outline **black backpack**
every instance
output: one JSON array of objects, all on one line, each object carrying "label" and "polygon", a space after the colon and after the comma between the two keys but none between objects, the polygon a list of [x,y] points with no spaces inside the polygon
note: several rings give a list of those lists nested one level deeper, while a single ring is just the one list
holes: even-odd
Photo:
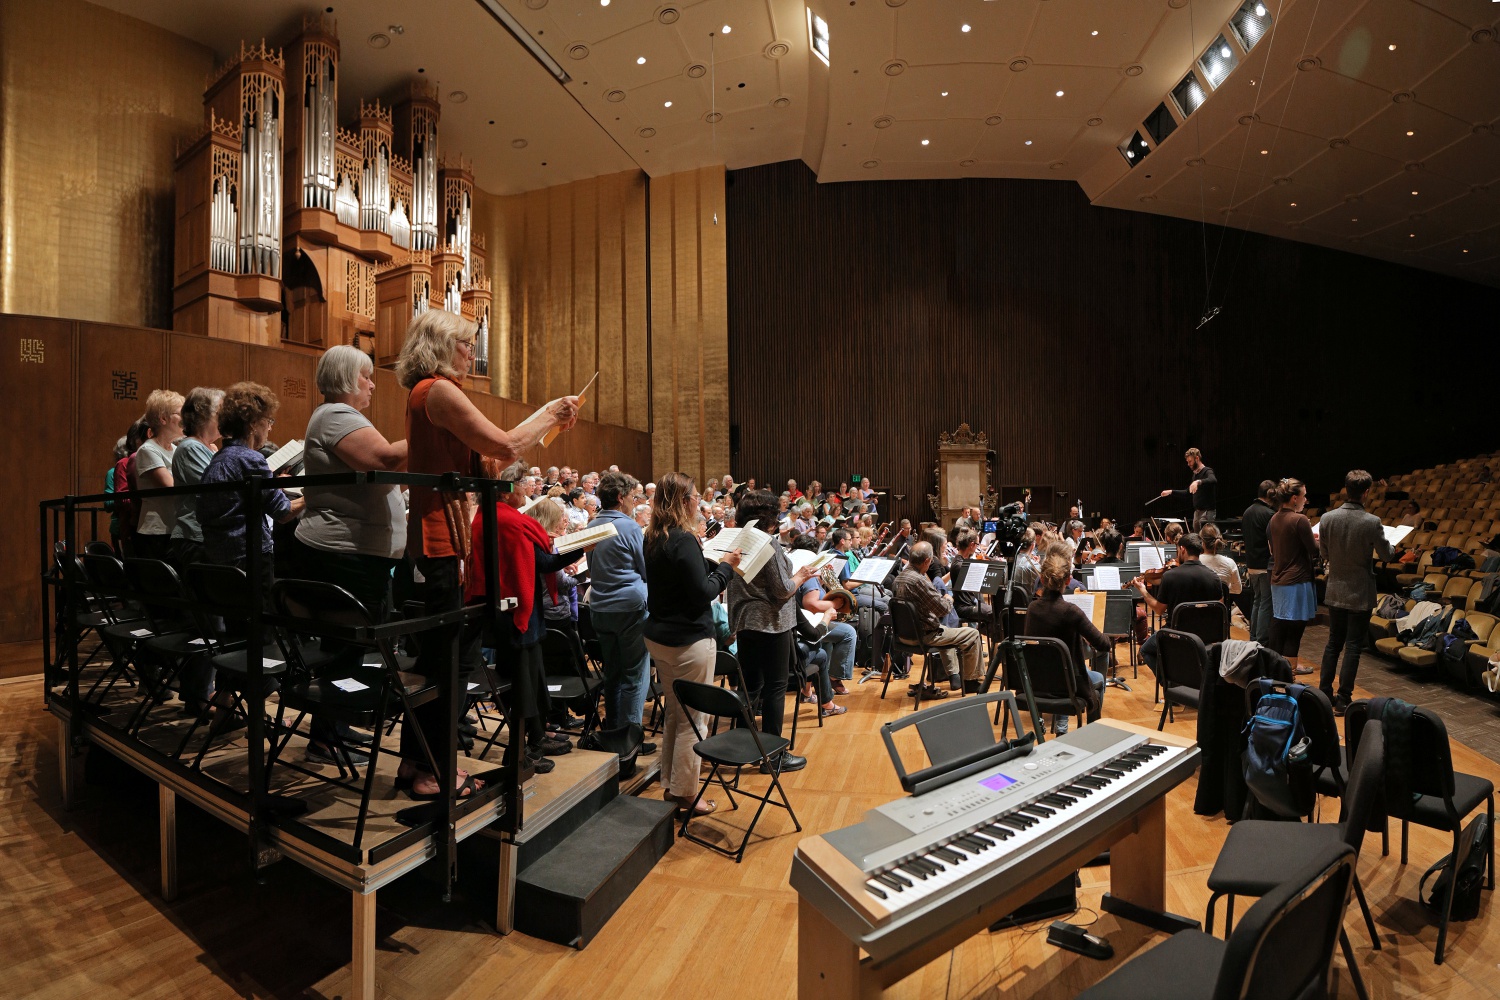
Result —
[{"label": "black backpack", "polygon": [[1283,692],[1271,691],[1261,695],[1246,726],[1247,744],[1243,759],[1247,786],[1257,802],[1275,815],[1287,818],[1300,818],[1302,812],[1294,794],[1289,774],[1294,768],[1307,767],[1310,742],[1306,736],[1300,716],[1299,696],[1306,685],[1291,685]]},{"label": "black backpack", "polygon": [[[1453,897],[1450,914],[1450,920],[1463,921],[1474,919],[1479,913],[1481,888],[1484,880],[1489,854],[1489,839],[1492,834],[1487,815],[1481,813],[1469,825],[1460,838],[1460,850],[1468,841],[1468,850],[1457,870],[1457,888]],[[1453,855],[1449,854],[1436,863],[1425,872],[1419,883],[1419,899],[1424,906],[1439,914],[1447,904],[1447,897],[1454,884]],[[1422,895],[1427,883],[1436,874],[1430,895]]]}]

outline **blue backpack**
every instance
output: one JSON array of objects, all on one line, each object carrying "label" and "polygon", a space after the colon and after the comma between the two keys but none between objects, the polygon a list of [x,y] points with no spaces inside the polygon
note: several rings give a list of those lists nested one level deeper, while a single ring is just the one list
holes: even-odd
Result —
[{"label": "blue backpack", "polygon": [[1254,713],[1246,726],[1247,740],[1244,761],[1246,784],[1258,803],[1277,816],[1299,819],[1302,814],[1295,799],[1289,778],[1290,769],[1306,763],[1309,745],[1300,716],[1298,697],[1306,685],[1290,685],[1285,693],[1273,691],[1262,695],[1256,703]]}]

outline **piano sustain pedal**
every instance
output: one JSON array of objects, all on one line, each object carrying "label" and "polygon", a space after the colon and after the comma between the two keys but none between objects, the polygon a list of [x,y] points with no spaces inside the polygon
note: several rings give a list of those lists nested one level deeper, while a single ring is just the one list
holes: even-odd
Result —
[{"label": "piano sustain pedal", "polygon": [[1114,952],[1112,945],[1106,939],[1088,933],[1079,926],[1061,920],[1052,922],[1049,928],[1047,942],[1053,945],[1098,960],[1107,960],[1113,958]]}]

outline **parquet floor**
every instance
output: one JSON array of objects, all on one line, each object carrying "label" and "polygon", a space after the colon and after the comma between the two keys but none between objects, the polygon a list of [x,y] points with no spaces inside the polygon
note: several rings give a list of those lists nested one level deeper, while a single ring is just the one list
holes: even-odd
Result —
[{"label": "parquet floor", "polygon": [[[180,809],[181,895],[170,905],[158,896],[154,787],[101,754],[93,757],[82,806],[64,814],[57,791],[54,723],[42,709],[40,680],[24,679],[0,684],[0,997],[92,998],[345,997],[348,989],[349,896],[288,861],[268,868],[260,885],[249,872],[243,839],[189,806]],[[577,951],[515,934],[505,939],[492,934],[495,849],[484,837],[466,843],[461,858],[462,892],[446,907],[422,870],[380,891],[378,986],[390,998],[669,997],[791,998],[795,992],[795,896],[786,881],[797,838],[784,814],[767,814],[742,866],[680,840],[587,950]],[[1415,900],[1419,874],[1449,848],[1444,835],[1413,829],[1410,866],[1399,866],[1399,831],[1392,836],[1392,856],[1381,858],[1378,837],[1368,838],[1359,868],[1385,947],[1373,952],[1356,915],[1348,924],[1372,997],[1500,998],[1500,926],[1491,894],[1485,893],[1479,920],[1453,926],[1446,965],[1431,964],[1436,928]],[[1084,869],[1078,921],[1112,940],[1117,958],[1104,964],[1047,946],[1044,924],[975,938],[891,991],[901,998],[1068,998],[1162,936],[1091,910],[1107,886],[1108,868]],[[785,780],[806,835],[857,822],[864,809],[901,795],[878,735],[879,724],[910,708],[895,692],[884,702],[873,682],[842,699],[850,711],[819,729],[808,707],[799,744],[812,763]],[[1200,918],[1207,900],[1205,879],[1228,828],[1222,819],[1193,816],[1194,778],[1169,796],[1168,905]],[[1132,693],[1109,690],[1104,715],[1155,725],[1145,671]],[[1500,765],[1455,744],[1456,766],[1500,781]],[[1339,997],[1355,996],[1339,958],[1334,977]],[[1173,728],[1191,735],[1194,713],[1185,712]]]}]

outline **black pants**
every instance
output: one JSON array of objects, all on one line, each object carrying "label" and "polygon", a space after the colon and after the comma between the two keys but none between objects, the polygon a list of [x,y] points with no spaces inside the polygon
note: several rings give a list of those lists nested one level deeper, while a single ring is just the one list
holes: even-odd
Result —
[{"label": "black pants", "polygon": [[1273,618],[1269,632],[1270,648],[1289,659],[1299,657],[1300,643],[1308,623],[1307,621],[1295,621]]},{"label": "black pants", "polygon": [[1367,632],[1366,624],[1369,618],[1369,611],[1357,611],[1329,606],[1329,638],[1323,654],[1319,688],[1333,701],[1335,696],[1333,685],[1340,647],[1343,651],[1343,665],[1338,674],[1337,698],[1347,703],[1353,700],[1353,689]]},{"label": "black pants", "polygon": [[778,736],[782,735],[789,670],[792,653],[792,632],[769,633],[741,630],[736,637],[738,655],[753,710],[759,702],[762,732]]},{"label": "black pants", "polygon": [[[545,668],[540,644],[516,647],[502,640],[496,647],[497,673],[511,680],[509,712],[512,718],[524,715],[524,743],[535,748],[545,737],[545,719],[552,706],[546,683]],[[523,741],[513,735],[508,737],[503,762],[508,763]]]},{"label": "black pants", "polygon": [[[434,628],[418,634],[419,649],[413,670],[437,686],[437,697],[415,708],[402,725],[399,751],[403,759],[426,768],[426,761],[416,734],[419,726],[435,757],[439,757],[448,730],[454,726],[453,700],[455,695],[450,682],[454,666],[454,646],[462,630],[461,623]],[[416,568],[425,581],[422,590],[425,616],[462,609],[464,603],[458,557],[419,557]]]}]

